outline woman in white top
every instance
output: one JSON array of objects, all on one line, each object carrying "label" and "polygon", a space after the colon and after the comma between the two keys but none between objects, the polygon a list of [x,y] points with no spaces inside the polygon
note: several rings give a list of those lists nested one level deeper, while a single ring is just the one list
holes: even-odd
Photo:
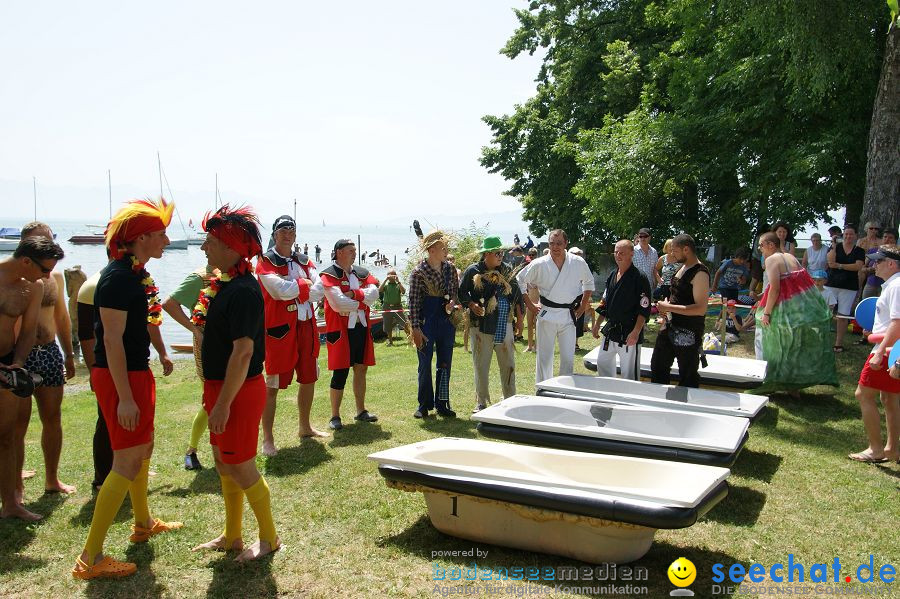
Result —
[{"label": "woman in white top", "polygon": [[827,258],[828,249],[823,245],[820,233],[813,233],[811,237],[811,245],[804,254],[801,264],[809,273],[814,280],[826,278]]}]

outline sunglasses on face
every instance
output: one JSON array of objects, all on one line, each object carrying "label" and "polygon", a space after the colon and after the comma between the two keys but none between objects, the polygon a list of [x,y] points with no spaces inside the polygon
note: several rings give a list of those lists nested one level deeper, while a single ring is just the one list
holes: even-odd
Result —
[{"label": "sunglasses on face", "polygon": [[32,260],[33,263],[41,270],[43,274],[48,275],[52,272],[53,268],[48,268],[36,260]]},{"label": "sunglasses on face", "polygon": [[644,234],[637,236],[640,238],[648,238],[651,236]]}]

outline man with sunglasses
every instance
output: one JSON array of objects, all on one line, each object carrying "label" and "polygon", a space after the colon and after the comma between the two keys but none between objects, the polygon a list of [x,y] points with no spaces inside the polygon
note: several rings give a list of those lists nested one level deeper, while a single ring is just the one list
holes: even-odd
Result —
[{"label": "man with sunglasses", "polygon": [[262,452],[268,457],[277,454],[273,430],[278,390],[288,388],[296,373],[299,386],[297,399],[299,410],[299,436],[303,438],[324,437],[328,435],[311,427],[310,416],[319,369],[317,363],[320,347],[314,305],[325,297],[314,263],[306,255],[292,250],[296,241],[296,223],[289,215],[282,215],[275,220],[272,227],[273,246],[257,260],[257,272],[261,284],[265,306],[266,353],[265,357],[267,397],[262,423],[264,436]]},{"label": "man with sunglasses", "polygon": [[[25,364],[25,369],[40,376],[42,380],[36,387],[33,394],[38,408],[42,427],[41,442],[45,466],[45,492],[69,494],[75,492],[75,487],[61,482],[58,477],[58,466],[62,448],[61,406],[63,398],[65,381],[75,376],[75,368],[71,321],[69,316],[64,290],[65,285],[62,272],[48,270],[39,259],[36,263],[46,278],[37,327],[35,344]],[[48,224],[32,221],[24,226],[21,234],[23,239],[35,237],[53,241],[53,233]],[[27,430],[29,419],[25,418],[18,423],[23,430]]]},{"label": "man with sunglasses", "polygon": [[[35,343],[41,306],[46,282],[56,264],[65,255],[60,247],[50,239],[35,236],[22,240],[12,256],[0,261],[0,500],[3,504],[0,513],[1,518],[14,517],[30,521],[40,520],[41,516],[26,509],[23,504],[23,489],[21,470],[24,457],[24,442],[25,428],[17,425],[23,419],[27,422],[31,409],[30,393],[23,398],[21,390],[16,394],[10,389],[15,369],[22,369]],[[21,323],[16,336],[16,323],[21,317]]]},{"label": "man with sunglasses", "polygon": [[[891,347],[900,341],[900,249],[895,245],[882,245],[871,257],[875,262],[876,275],[883,279],[882,292],[877,301],[872,335],[883,335],[882,341],[876,344],[863,367],[855,394],[860,404],[861,414],[868,440],[868,448],[848,455],[851,460],[867,463],[882,463],[889,460],[900,461],[900,381],[888,375],[892,365],[887,363]],[[883,443],[879,411],[876,402],[879,397],[885,412],[887,440]]]},{"label": "man with sunglasses", "polygon": [[514,337],[521,333],[523,322],[523,303],[521,291],[511,275],[511,268],[503,262],[504,251],[499,236],[489,236],[484,239],[479,250],[481,261],[466,268],[459,286],[459,302],[469,310],[470,335],[473,341],[473,355],[476,401],[474,412],[482,410],[490,403],[489,386],[489,374],[491,357],[496,353],[500,372],[503,397],[509,397],[516,394]]}]

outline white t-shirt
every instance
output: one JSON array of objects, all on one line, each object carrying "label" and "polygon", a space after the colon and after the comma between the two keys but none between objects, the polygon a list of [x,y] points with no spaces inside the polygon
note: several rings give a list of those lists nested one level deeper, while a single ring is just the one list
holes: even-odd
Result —
[{"label": "white t-shirt", "polygon": [[814,271],[824,271],[827,267],[827,258],[828,248],[823,245],[817,250],[811,246],[806,249],[807,265],[807,270],[811,273]]},{"label": "white t-shirt", "polygon": [[878,299],[876,305],[876,310],[872,332],[872,334],[884,334],[889,326],[892,320],[900,319],[900,273],[896,273],[882,284],[881,294]]}]

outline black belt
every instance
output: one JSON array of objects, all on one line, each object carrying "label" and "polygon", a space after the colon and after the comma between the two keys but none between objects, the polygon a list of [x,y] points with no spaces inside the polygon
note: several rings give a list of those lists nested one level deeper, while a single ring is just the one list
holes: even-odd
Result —
[{"label": "black belt", "polygon": [[577,317],[574,315],[581,302],[581,298],[577,298],[569,304],[563,304],[552,301],[541,295],[540,299],[542,306],[554,308],[568,309],[574,325],[577,327]]}]

